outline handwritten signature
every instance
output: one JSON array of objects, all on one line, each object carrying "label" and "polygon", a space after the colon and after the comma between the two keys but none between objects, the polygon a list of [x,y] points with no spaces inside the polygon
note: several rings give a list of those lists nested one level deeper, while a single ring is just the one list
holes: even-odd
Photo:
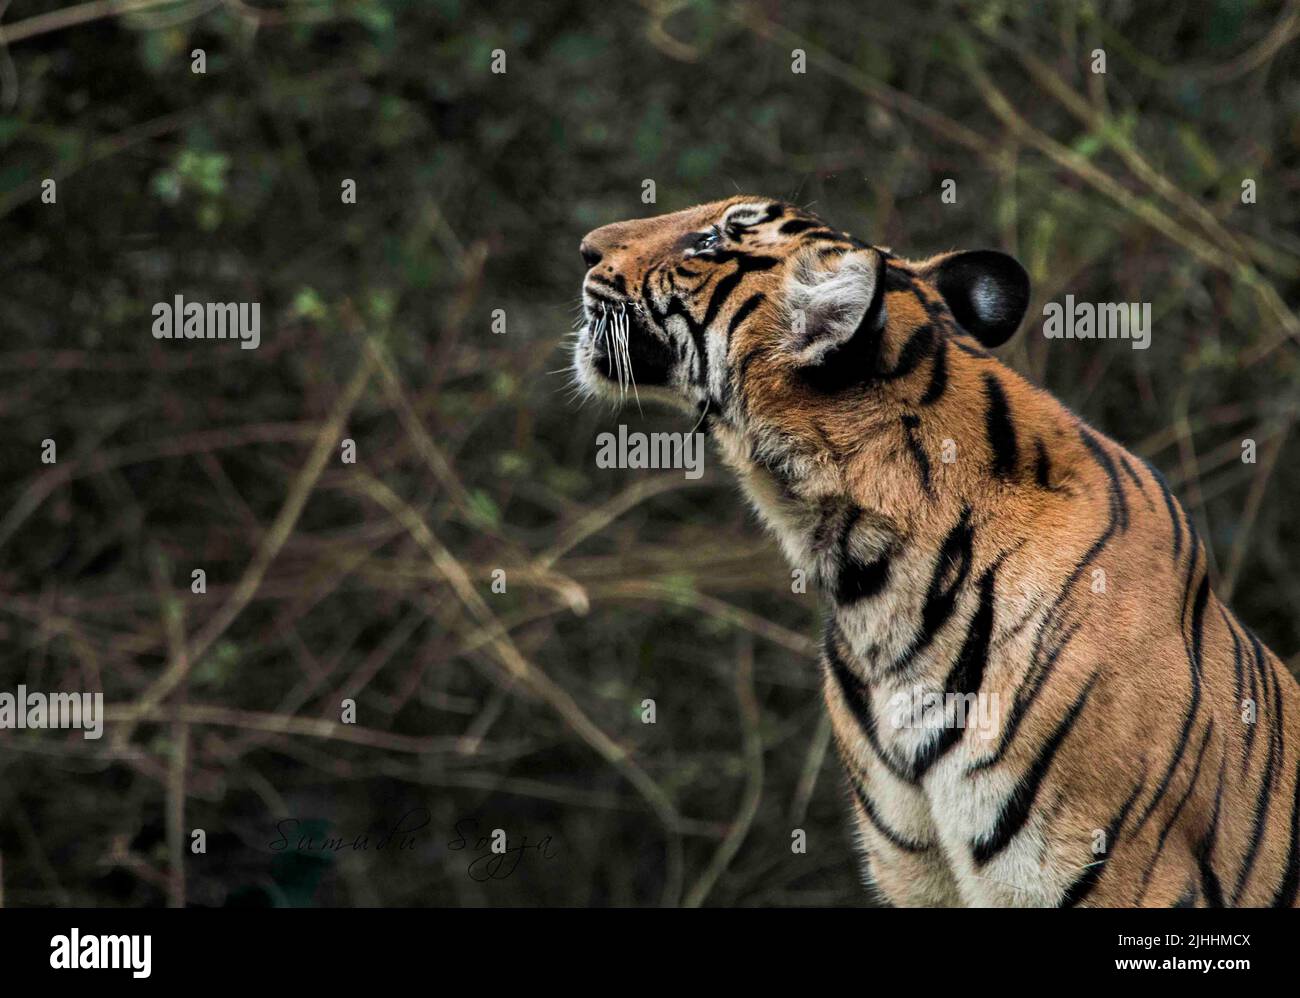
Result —
[{"label": "handwritten signature", "polygon": [[494,829],[487,835],[477,835],[479,821],[473,818],[464,818],[456,822],[454,829],[457,837],[447,844],[450,849],[458,851],[468,849],[472,836],[476,836],[472,851],[480,854],[468,864],[467,871],[470,878],[479,882],[504,879],[513,874],[526,854],[530,852],[545,860],[555,858],[551,851],[553,843],[550,834],[531,844],[527,836],[521,836],[515,843],[500,829]]},{"label": "handwritten signature", "polygon": [[[326,834],[327,823],[321,820],[283,819],[276,824],[277,837],[268,844],[272,852],[333,853],[348,851],[413,851],[420,840],[419,832],[430,824],[432,816],[427,808],[415,808],[404,813],[390,829],[381,821],[378,831],[355,834]],[[527,835],[511,838],[503,828],[493,828],[481,835],[479,818],[461,818],[454,826],[455,838],[446,844],[450,850],[474,855],[467,865],[467,874],[475,881],[501,880],[511,876],[528,853],[544,860],[555,859],[554,842],[550,834],[532,842]]]},{"label": "handwritten signature", "polygon": [[[431,812],[424,808],[415,808],[403,814],[389,832],[380,822],[382,833],[372,842],[370,832],[352,836],[320,834],[319,838],[309,829],[314,829],[318,834],[325,823],[318,821],[307,821],[308,831],[299,835],[294,850],[300,852],[380,851],[394,847],[398,851],[415,849],[418,837],[415,833],[429,824],[432,817]],[[296,818],[286,818],[277,823],[278,838],[268,844],[272,851],[284,851],[290,847],[290,837],[305,823]]]}]

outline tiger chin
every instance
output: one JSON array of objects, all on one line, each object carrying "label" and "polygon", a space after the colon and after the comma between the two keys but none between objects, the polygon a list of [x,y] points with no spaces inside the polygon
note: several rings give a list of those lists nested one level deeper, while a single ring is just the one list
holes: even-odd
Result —
[{"label": "tiger chin", "polygon": [[868,883],[897,906],[1295,907],[1300,881],[1300,688],[1283,663],[1213,594],[1203,542],[1158,471],[1087,424],[990,353],[1016,333],[1029,301],[1029,278],[1015,259],[995,251],[955,252],[913,262],[833,228],[806,211],[769,198],[740,196],[667,215],[606,225],[583,238],[585,326],[574,347],[574,373],[588,393],[611,399],[657,399],[697,414],[792,565],[816,580],[829,610],[822,645],[825,696]]}]

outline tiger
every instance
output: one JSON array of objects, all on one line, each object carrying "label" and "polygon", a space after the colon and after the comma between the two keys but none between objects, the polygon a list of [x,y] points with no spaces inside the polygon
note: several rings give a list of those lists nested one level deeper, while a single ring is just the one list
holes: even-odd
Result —
[{"label": "tiger", "polygon": [[810,211],[776,199],[743,195],[673,213],[609,224],[588,233],[578,247],[586,270],[570,369],[581,391],[619,404],[630,397],[666,403],[697,419],[791,565],[815,583],[826,610],[820,657],[822,687],[864,885],[888,905],[906,907],[1296,907],[1300,872],[1300,687],[1286,667],[1214,594],[1205,544],[1158,469],[1095,429],[993,355],[1019,329],[1030,301],[1030,277],[1013,257],[996,250],[953,251],[914,262],[832,227]]}]

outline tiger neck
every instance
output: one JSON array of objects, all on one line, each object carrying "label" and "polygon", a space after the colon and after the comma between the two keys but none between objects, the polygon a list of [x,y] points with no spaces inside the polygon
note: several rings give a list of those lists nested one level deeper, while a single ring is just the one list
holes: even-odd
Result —
[{"label": "tiger neck", "polygon": [[786,452],[717,423],[711,429],[725,463],[736,474],[749,501],[768,530],[776,537],[791,567],[827,595],[832,616],[831,629],[846,636],[840,649],[855,671],[865,678],[873,674],[872,660],[882,655],[877,625],[921,596],[910,572],[896,570],[922,554],[924,547],[909,535],[908,527],[878,510],[866,508],[852,497],[841,471],[829,462]]},{"label": "tiger neck", "polygon": [[[831,459],[795,453],[733,427],[716,424],[711,427],[725,463],[735,472],[751,504],[780,544],[790,565],[823,591],[830,614],[828,637],[834,636],[839,659],[862,681],[942,687],[950,681],[962,631],[944,627],[953,618],[965,619],[985,603],[992,604],[1000,579],[1008,570],[1004,557],[1022,541],[1014,533],[1024,526],[1004,528],[975,545],[981,509],[1020,502],[1000,485],[996,503],[979,490],[989,487],[983,476],[970,482],[954,475],[944,479],[944,488],[927,497],[900,469],[891,483],[889,461],[859,456],[841,466]],[[870,460],[872,485],[863,487],[863,460]],[[897,496],[894,508],[872,500],[885,493]],[[884,444],[879,454],[901,449],[898,440]],[[1032,519],[1011,518],[1022,525]],[[962,442],[972,452],[975,442]]]}]

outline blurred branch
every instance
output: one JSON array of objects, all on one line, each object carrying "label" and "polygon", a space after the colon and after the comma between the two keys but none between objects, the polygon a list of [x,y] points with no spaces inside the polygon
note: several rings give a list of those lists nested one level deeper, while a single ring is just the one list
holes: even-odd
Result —
[{"label": "blurred branch", "polygon": [[220,6],[227,6],[241,18],[263,24],[276,24],[288,21],[319,20],[324,19],[307,11],[295,11],[291,17],[287,11],[261,10],[239,0],[95,0],[30,17],[7,26],[0,25],[0,47],[102,19],[160,13],[163,19],[143,24],[146,29],[166,27],[200,17]]},{"label": "blurred branch", "polygon": [[[1197,518],[1202,536],[1212,537],[1208,510],[1201,484],[1201,473],[1188,416],[1190,388],[1186,386],[1179,391],[1174,406],[1174,424],[1178,434],[1178,445],[1183,481],[1188,491],[1188,503],[1191,513]],[[1211,576],[1216,576],[1218,571],[1213,546],[1207,543],[1203,548]]]},{"label": "blurred branch", "polygon": [[817,721],[791,805],[790,820],[792,828],[801,826],[805,820],[818,778],[822,770],[832,734],[830,715],[824,711],[818,711]]},{"label": "blurred branch", "polygon": [[801,655],[815,660],[820,652],[817,642],[767,619],[729,604],[722,600],[697,591],[684,591],[678,587],[652,581],[624,580],[599,591],[592,590],[597,599],[622,596],[663,601],[693,608],[731,623]]},{"label": "blurred branch", "polygon": [[761,712],[754,687],[752,642],[742,641],[735,672],[735,690],[739,704],[746,778],[739,809],[726,836],[714,854],[711,861],[684,900],[684,907],[695,908],[703,903],[742,845],[756,817],[761,799],[764,779],[763,746],[760,728]]},{"label": "blurred branch", "polygon": [[[91,166],[147,141],[181,129],[195,118],[195,109],[186,109],[159,116],[128,128],[115,135],[94,141],[85,155],[74,161],[61,162],[49,170],[48,178],[62,181]],[[45,177],[37,177],[0,195],[0,218],[4,218],[19,205],[36,197],[41,191]]]},{"label": "blurred branch", "polygon": [[1219,85],[1230,82],[1272,61],[1286,45],[1300,36],[1300,2],[1289,0],[1282,13],[1267,35],[1239,55],[1223,63],[1205,66],[1187,66],[1167,67],[1145,55],[1122,33],[1103,21],[1094,9],[1083,8],[1084,15],[1097,21],[1106,44],[1114,47],[1139,70],[1158,79],[1183,83],[1189,81],[1201,81],[1211,85]]},{"label": "blurred branch", "polygon": [[1060,76],[1030,51],[1016,46],[1003,34],[990,31],[1006,51],[1018,58],[1036,84],[1052,95],[1077,119],[1111,147],[1139,180],[1205,229],[1208,236],[1232,253],[1240,264],[1248,266],[1252,257],[1282,275],[1289,277],[1300,275],[1300,260],[1291,254],[1276,250],[1257,240],[1229,231],[1201,201],[1187,194],[1150,164],[1127,134],[1108,116],[1071,89]]},{"label": "blurred branch", "polygon": [[1269,442],[1252,482],[1235,533],[1235,539],[1231,549],[1227,569],[1219,588],[1219,594],[1226,603],[1231,598],[1244,563],[1245,556],[1265,492],[1272,478],[1294,415],[1290,417]]},{"label": "blurred branch", "polygon": [[95,0],[89,2],[52,11],[16,22],[6,27],[0,25],[0,45],[9,44],[98,20],[162,7],[175,4],[176,0]]},{"label": "blurred branch", "polygon": [[1256,293],[1265,309],[1272,314],[1284,332],[1300,344],[1300,321],[1287,307],[1272,284],[1250,265],[1239,261],[1172,219],[1151,202],[1131,194],[1116,181],[1079,154],[1055,141],[1031,125],[1015,111],[1011,102],[993,82],[975,56],[972,45],[963,39],[957,45],[967,69],[988,106],[1015,136],[1034,147],[1124,208],[1188,250],[1207,264],[1246,284]]},{"label": "blurred branch", "polygon": [[388,732],[322,718],[312,718],[230,708],[215,704],[189,704],[173,707],[162,705],[149,707],[135,704],[117,707],[105,706],[105,721],[133,725],[147,721],[164,721],[225,726],[277,735],[302,736],[327,739],[408,754],[450,754],[456,751],[460,739],[449,737],[417,737]]},{"label": "blurred branch", "polygon": [[252,561],[247,567],[229,600],[199,629],[188,650],[190,660],[197,661],[246,606],[256,592],[267,569],[291,534],[311,492],[329,460],[335,453],[349,417],[370,379],[374,366],[373,356],[367,353],[343,390],[331,414],[321,426],[316,440],[306,462],[291,485],[285,500]]},{"label": "blurred branch", "polygon": [[648,499],[663,493],[704,483],[702,479],[697,481],[667,476],[657,476],[636,481],[599,506],[586,512],[575,522],[560,530],[556,541],[533,560],[534,569],[543,571],[551,568],[557,560],[588,538],[604,530],[609,524]]},{"label": "blurred branch", "polygon": [[680,11],[690,8],[689,0],[641,0],[641,5],[646,9],[650,16],[646,29],[646,37],[653,47],[676,61],[692,63],[698,61],[701,53],[698,47],[683,42],[671,35],[666,26],[667,20]]},{"label": "blurred branch", "polygon": [[[168,857],[168,907],[184,909],[186,896],[184,856],[185,837],[184,818],[187,794],[186,788],[190,741],[190,726],[179,717],[172,726],[166,789],[166,842]],[[182,605],[171,593],[164,559],[155,544],[150,551],[149,565],[151,580],[156,595],[171,659],[179,665],[181,679],[177,682],[175,704],[183,706],[186,699],[186,686],[184,678],[188,673],[189,661],[187,653]]]},{"label": "blurred branch", "polygon": [[874,79],[868,74],[837,58],[805,38],[770,19],[753,4],[741,1],[732,9],[738,21],[763,37],[794,48],[802,48],[807,54],[810,62],[817,64],[831,75],[885,106],[914,119],[937,134],[992,162],[997,158],[986,137],[906,93]]},{"label": "blurred branch", "polygon": [[679,897],[682,859],[678,815],[675,807],[660,787],[629,756],[627,752],[591,721],[570,694],[524,658],[479,593],[462,565],[436,537],[425,522],[383,482],[358,470],[357,479],[358,490],[397,517],[429,556],[433,564],[447,580],[458,598],[473,617],[491,633],[491,648],[505,669],[550,706],[580,738],[639,791],[663,824],[668,834],[668,875],[664,892],[664,903],[673,906]]}]

